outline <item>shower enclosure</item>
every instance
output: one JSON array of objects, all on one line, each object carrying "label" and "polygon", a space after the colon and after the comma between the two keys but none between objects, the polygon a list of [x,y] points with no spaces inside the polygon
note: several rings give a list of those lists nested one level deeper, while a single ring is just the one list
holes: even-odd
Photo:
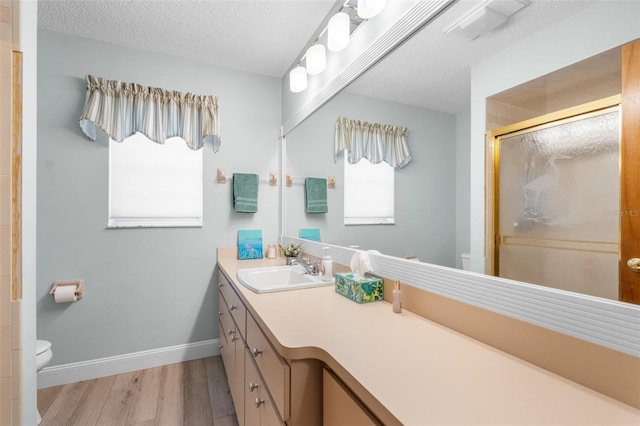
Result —
[{"label": "shower enclosure", "polygon": [[620,211],[620,117],[619,96],[538,118],[494,132],[493,147],[494,202],[493,207],[493,273],[502,277],[615,300],[619,300],[618,270],[620,245],[620,217],[624,215],[640,215],[638,210]]}]

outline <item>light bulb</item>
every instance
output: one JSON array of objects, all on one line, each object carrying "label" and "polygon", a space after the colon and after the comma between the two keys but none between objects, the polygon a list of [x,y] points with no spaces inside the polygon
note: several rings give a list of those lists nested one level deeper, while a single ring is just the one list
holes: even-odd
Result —
[{"label": "light bulb", "polygon": [[349,44],[350,30],[350,19],[347,13],[341,12],[333,16],[328,23],[328,27],[327,46],[330,51],[337,52],[345,48]]},{"label": "light bulb", "polygon": [[305,68],[299,65],[292,69],[289,75],[290,85],[290,91],[295,93],[303,91],[307,88],[307,73]]},{"label": "light bulb", "polygon": [[380,13],[386,4],[386,0],[357,0],[357,15],[364,19],[369,19]]},{"label": "light bulb", "polygon": [[326,53],[324,45],[320,44],[315,44],[308,49],[306,53],[306,66],[308,75],[313,75],[321,73],[326,67]]}]

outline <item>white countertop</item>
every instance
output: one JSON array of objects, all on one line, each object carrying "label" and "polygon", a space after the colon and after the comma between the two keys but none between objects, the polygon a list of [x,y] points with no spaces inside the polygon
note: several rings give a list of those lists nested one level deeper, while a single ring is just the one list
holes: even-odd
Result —
[{"label": "white countertop", "polygon": [[283,264],[282,259],[239,260],[223,251],[219,251],[218,262],[222,270],[235,285],[251,313],[271,339],[282,356],[288,359],[316,358],[321,360],[337,371],[346,371],[350,377],[342,379],[348,384],[354,379],[401,423],[407,425],[479,424],[584,425],[640,425],[640,410],[624,404],[405,310],[400,314],[393,314],[391,304],[382,301],[360,305],[336,293],[333,286],[260,294],[254,293],[238,282],[236,275],[238,269]]}]

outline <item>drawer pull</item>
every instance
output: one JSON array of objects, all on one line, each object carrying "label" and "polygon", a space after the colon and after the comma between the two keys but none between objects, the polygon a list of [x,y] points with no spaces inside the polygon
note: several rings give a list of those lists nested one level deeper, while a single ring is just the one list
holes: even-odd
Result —
[{"label": "drawer pull", "polygon": [[249,388],[250,392],[252,392],[259,387],[259,384],[255,384],[257,383],[250,382],[249,384]]},{"label": "drawer pull", "polygon": [[229,305],[229,310],[232,311],[238,308],[236,307],[238,306],[233,305]]},{"label": "drawer pull", "polygon": [[239,338],[234,334],[231,338],[231,341],[234,342]]},{"label": "drawer pull", "polygon": [[222,288],[224,285],[224,283],[220,282],[219,284],[219,288]]},{"label": "drawer pull", "polygon": [[264,404],[265,400],[264,399],[256,398],[255,401],[255,405],[257,409],[258,407],[259,409],[260,405]]},{"label": "drawer pull", "polygon": [[218,313],[219,317],[221,317],[225,314],[222,312],[220,312]]},{"label": "drawer pull", "polygon": [[235,334],[235,330],[228,329],[230,330],[228,330],[228,335],[231,336]]},{"label": "drawer pull", "polygon": [[262,350],[260,349],[254,348],[252,349],[252,353],[255,359],[258,355],[262,354]]},{"label": "drawer pull", "polygon": [[218,346],[219,351],[220,350],[224,347],[224,346],[220,344]]}]

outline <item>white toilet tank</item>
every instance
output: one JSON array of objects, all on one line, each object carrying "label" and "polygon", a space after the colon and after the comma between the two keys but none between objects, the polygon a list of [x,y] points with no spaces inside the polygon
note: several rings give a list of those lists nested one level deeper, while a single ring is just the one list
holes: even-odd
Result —
[{"label": "white toilet tank", "polygon": [[465,253],[461,253],[462,267],[463,270],[470,270],[471,267],[470,262],[470,253],[466,252]]}]

